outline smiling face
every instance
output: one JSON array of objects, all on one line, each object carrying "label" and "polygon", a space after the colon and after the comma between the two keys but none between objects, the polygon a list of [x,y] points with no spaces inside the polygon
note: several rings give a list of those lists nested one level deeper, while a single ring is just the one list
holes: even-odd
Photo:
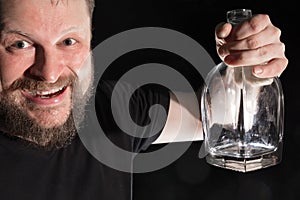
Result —
[{"label": "smiling face", "polygon": [[[73,87],[75,82],[90,82],[91,65],[90,60],[91,21],[85,0],[62,0],[55,2],[48,0],[11,0],[9,1],[1,1],[1,13],[0,58],[0,130],[12,135],[18,136],[30,140],[43,146],[50,142],[51,139],[58,137],[57,135],[67,131],[65,127],[62,132],[60,128],[64,126],[70,119],[70,115],[72,107],[72,93],[76,88]],[[75,96],[84,96],[88,84],[79,85],[86,88],[80,88],[81,94]],[[58,129],[58,133],[53,132],[54,129]]]}]

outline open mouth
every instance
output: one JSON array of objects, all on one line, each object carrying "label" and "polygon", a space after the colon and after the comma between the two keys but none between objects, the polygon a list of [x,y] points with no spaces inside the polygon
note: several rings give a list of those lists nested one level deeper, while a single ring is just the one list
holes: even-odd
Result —
[{"label": "open mouth", "polygon": [[37,104],[40,104],[47,105],[59,103],[63,101],[67,90],[68,88],[68,86],[62,86],[62,87],[45,90],[26,90],[28,89],[22,90],[22,93],[28,100]]},{"label": "open mouth", "polygon": [[38,90],[32,91],[26,91],[27,93],[36,98],[38,98],[47,99],[56,97],[63,93],[66,89],[67,87],[65,86],[60,88],[49,90],[51,91],[36,91]]}]

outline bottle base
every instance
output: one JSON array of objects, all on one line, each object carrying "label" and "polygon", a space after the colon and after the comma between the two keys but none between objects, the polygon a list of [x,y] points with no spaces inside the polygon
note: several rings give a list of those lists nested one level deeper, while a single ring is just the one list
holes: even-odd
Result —
[{"label": "bottle base", "polygon": [[248,172],[265,168],[273,166],[278,164],[281,162],[282,152],[282,146],[280,145],[275,151],[267,154],[263,154],[263,155],[250,158],[240,158],[225,156],[220,156],[209,154],[206,157],[206,159],[207,163],[211,164],[211,165],[219,167],[236,171],[241,172]]}]

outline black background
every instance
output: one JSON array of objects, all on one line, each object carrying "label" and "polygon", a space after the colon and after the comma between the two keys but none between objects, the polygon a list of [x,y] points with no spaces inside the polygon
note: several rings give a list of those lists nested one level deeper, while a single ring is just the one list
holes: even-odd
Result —
[{"label": "black background", "polygon": [[[141,27],[151,26],[168,28],[179,31],[191,37],[200,43],[209,53],[216,63],[220,62],[215,50],[214,29],[218,23],[225,20],[225,11],[237,8],[249,8],[255,13],[265,13],[269,15],[273,24],[282,30],[281,40],[286,44],[286,55],[289,60],[289,65],[280,78],[283,86],[285,102],[285,122],[283,160],[279,165],[245,174],[209,166],[204,159],[198,159],[198,152],[203,142],[194,142],[181,158],[170,165],[158,171],[134,175],[134,200],[152,200],[157,199],[161,200],[228,199],[261,199],[265,200],[274,199],[282,199],[291,200],[300,198],[300,167],[298,163],[300,147],[300,127],[298,99],[298,93],[300,85],[299,74],[299,60],[297,56],[299,43],[299,15],[295,1],[246,0],[242,1],[192,0],[96,0],[96,6],[93,25],[93,46],[116,34],[129,29]],[[149,61],[149,54],[151,54],[151,59],[163,62],[177,68],[182,65],[181,61],[171,56],[161,54],[156,51],[151,52],[137,52],[136,56],[131,55],[123,58],[121,63],[116,61],[111,67],[115,74],[122,73],[127,69],[141,63]],[[190,73],[191,82],[196,83],[201,82]],[[188,74],[193,71],[187,65],[182,71]],[[149,150],[158,146],[152,145]]]}]

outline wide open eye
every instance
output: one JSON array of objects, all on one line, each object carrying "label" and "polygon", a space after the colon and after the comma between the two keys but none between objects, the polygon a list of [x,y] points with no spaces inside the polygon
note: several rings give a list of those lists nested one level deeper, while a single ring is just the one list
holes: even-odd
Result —
[{"label": "wide open eye", "polygon": [[67,46],[71,46],[77,43],[77,41],[76,40],[71,38],[66,38],[68,39],[63,40],[62,44],[63,42],[63,45]]},{"label": "wide open eye", "polygon": [[30,47],[32,45],[28,42],[23,40],[20,40],[15,42],[10,46],[16,49],[25,49]]}]

